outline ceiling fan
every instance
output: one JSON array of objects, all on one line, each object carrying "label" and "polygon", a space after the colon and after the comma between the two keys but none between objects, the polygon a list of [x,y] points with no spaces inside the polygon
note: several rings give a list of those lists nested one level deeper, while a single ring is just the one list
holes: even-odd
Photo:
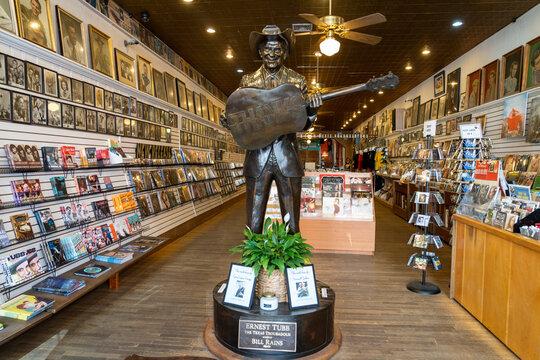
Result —
[{"label": "ceiling fan", "polygon": [[299,14],[299,16],[305,19],[313,24],[317,27],[317,31],[299,32],[294,34],[298,36],[324,34],[325,36],[321,38],[320,47],[321,52],[328,56],[332,56],[339,51],[340,43],[335,38],[336,36],[358,42],[374,45],[379,44],[383,37],[350,31],[355,29],[380,23],[386,22],[386,17],[380,13],[376,13],[344,22],[343,18],[336,15],[332,15],[332,0],[329,0],[329,15],[319,18],[313,14]]}]

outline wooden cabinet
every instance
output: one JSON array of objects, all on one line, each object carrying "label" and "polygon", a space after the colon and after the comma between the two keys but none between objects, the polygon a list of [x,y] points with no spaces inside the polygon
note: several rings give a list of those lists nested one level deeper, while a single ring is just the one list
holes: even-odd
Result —
[{"label": "wooden cabinet", "polygon": [[484,224],[460,215],[453,216],[455,230],[453,240],[451,296],[464,307],[517,355],[523,359],[540,359],[540,242],[532,239]]}]

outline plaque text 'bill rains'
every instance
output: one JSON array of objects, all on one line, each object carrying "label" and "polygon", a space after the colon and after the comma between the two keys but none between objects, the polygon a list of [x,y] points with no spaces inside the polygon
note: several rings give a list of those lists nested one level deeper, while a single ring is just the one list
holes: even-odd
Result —
[{"label": "plaque text 'bill rains'", "polygon": [[239,319],[239,324],[238,348],[244,349],[270,351],[296,352],[296,346],[297,324],[294,322],[285,322],[263,321]]}]

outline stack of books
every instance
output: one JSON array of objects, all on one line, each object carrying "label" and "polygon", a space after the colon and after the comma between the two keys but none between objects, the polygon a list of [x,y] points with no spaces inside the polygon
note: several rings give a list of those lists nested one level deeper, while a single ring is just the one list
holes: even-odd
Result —
[{"label": "stack of books", "polygon": [[65,296],[67,296],[84,287],[86,284],[84,280],[77,280],[58,277],[51,276],[38,283],[31,288],[36,291]]},{"label": "stack of books", "polygon": [[0,306],[0,316],[8,317],[27,321],[52,306],[55,300],[24,294],[18,296]]},{"label": "stack of books", "polygon": [[112,250],[114,251],[109,251],[99,254],[95,257],[95,260],[105,262],[115,263],[118,264],[122,264],[132,259],[134,253],[128,252],[116,251]]}]

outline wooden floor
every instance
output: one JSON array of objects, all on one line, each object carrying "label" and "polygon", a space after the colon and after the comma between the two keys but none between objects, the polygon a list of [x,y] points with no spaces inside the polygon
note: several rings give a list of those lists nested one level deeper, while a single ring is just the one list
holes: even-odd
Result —
[{"label": "wooden floor", "polygon": [[[239,202],[185,236],[120,274],[120,290],[109,290],[106,286],[102,286],[38,326],[0,348],[0,359],[122,359],[131,354],[150,356],[196,355],[212,357],[203,343],[203,329],[212,312],[211,292],[215,284],[227,276],[230,262],[238,260],[238,256],[229,256],[227,250],[241,241],[244,218],[244,202]],[[439,285],[444,293],[434,296],[423,296],[409,292],[406,287],[407,282],[419,279],[420,273],[404,266],[413,250],[406,243],[413,228],[385,207],[376,207],[377,228],[376,256],[317,254],[314,259],[317,277],[333,287],[337,295],[336,306],[336,320],[343,333],[343,346],[334,359],[515,359],[514,355],[456,302],[449,299],[450,248],[446,247],[438,251],[444,267],[440,272],[430,271],[428,280]]]}]

